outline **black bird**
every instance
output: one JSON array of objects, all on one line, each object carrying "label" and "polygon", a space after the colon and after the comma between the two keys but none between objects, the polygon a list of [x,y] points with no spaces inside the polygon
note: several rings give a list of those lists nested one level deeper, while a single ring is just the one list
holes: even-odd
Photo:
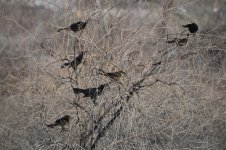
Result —
[{"label": "black bird", "polygon": [[47,127],[52,128],[54,128],[56,126],[61,126],[62,128],[63,129],[66,124],[68,124],[71,117],[69,115],[65,115],[65,116],[61,118],[56,120],[54,123],[47,125]]},{"label": "black bird", "polygon": [[125,72],[121,70],[116,72],[109,72],[107,73],[101,69],[99,69],[100,73],[99,74],[106,76],[116,81],[118,81],[122,76],[122,74],[127,74]]},{"label": "black bird", "polygon": [[85,56],[86,51],[82,51],[76,58],[75,56],[75,59],[70,62],[67,62],[62,65],[61,68],[68,67],[70,68],[71,67],[75,70],[77,69],[75,68],[79,67],[77,66],[81,64],[83,59],[84,59],[84,54]]},{"label": "black bird", "polygon": [[173,38],[172,40],[168,40],[165,42],[171,44],[172,43],[176,43],[177,42],[179,38]]},{"label": "black bird", "polygon": [[174,38],[173,40],[167,41],[165,42],[168,43],[176,43],[177,46],[185,46],[183,45],[187,44],[189,37],[189,32],[187,35],[187,38]]},{"label": "black bird", "polygon": [[187,44],[188,40],[188,38],[181,38],[183,39],[179,39],[177,42],[177,45],[180,46],[185,46],[183,45]]},{"label": "black bird", "polygon": [[189,33],[196,33],[198,30],[198,25],[194,23],[189,24],[183,25],[184,28],[189,28],[187,29],[191,32]]},{"label": "black bird", "polygon": [[59,32],[62,30],[71,30],[76,33],[77,32],[84,29],[86,27],[87,23],[87,22],[88,21],[84,22],[79,21],[79,22],[74,23],[69,26],[70,27],[62,28],[58,29],[58,33]]},{"label": "black bird", "polygon": [[75,33],[79,31],[84,29],[89,21],[93,15],[95,15],[98,11],[94,13],[84,22],[80,21],[79,21],[75,23],[73,23],[68,27],[58,29],[58,33],[59,32],[62,30],[70,30],[74,32]]},{"label": "black bird", "polygon": [[83,93],[83,97],[90,97],[93,101],[93,102],[96,106],[96,102],[97,96],[101,95],[106,85],[108,85],[107,83],[105,84],[101,84],[99,87],[95,88],[79,89],[81,88],[73,88],[74,93],[77,94]]}]

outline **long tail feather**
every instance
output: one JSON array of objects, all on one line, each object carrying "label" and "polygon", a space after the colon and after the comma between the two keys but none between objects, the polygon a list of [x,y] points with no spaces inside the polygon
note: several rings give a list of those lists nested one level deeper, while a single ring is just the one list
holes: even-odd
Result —
[{"label": "long tail feather", "polygon": [[70,65],[70,63],[65,63],[60,67],[63,68],[64,68]]},{"label": "long tail feather", "polygon": [[52,128],[54,128],[55,124],[51,124],[47,125],[47,127]]},{"label": "long tail feather", "polygon": [[70,28],[66,27],[68,28],[61,28],[56,31],[60,32],[62,30],[68,30]]},{"label": "long tail feather", "polygon": [[84,91],[84,89],[74,88],[73,89],[74,93],[77,94],[85,92]]}]

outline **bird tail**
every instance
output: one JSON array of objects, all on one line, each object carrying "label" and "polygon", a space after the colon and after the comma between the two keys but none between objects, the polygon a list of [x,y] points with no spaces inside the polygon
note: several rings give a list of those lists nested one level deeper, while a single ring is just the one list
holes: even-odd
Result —
[{"label": "bird tail", "polygon": [[56,31],[59,32],[62,30],[68,30],[70,28],[67,27],[65,28],[61,28]]},{"label": "bird tail", "polygon": [[188,28],[188,25],[183,25],[184,28]]},{"label": "bird tail", "polygon": [[174,40],[166,41],[166,43],[170,43],[168,44],[175,43],[176,42],[175,38]]},{"label": "bird tail", "polygon": [[73,90],[75,94],[79,94],[84,92],[84,89],[74,88],[73,89]]},{"label": "bird tail", "polygon": [[65,63],[60,67],[63,68],[64,68],[70,65],[70,63]]},{"label": "bird tail", "polygon": [[54,128],[55,124],[51,124],[47,125],[47,127],[52,128]]}]

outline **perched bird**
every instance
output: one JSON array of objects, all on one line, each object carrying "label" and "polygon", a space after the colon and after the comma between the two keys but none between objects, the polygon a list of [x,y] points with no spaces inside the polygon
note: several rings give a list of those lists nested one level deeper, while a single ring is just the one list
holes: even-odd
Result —
[{"label": "perched bird", "polygon": [[107,83],[105,84],[101,84],[99,87],[95,88],[79,89],[81,88],[73,88],[74,93],[77,94],[83,93],[84,96],[82,97],[90,97],[93,101],[93,102],[96,106],[96,102],[97,96],[101,95],[106,85],[108,85]]},{"label": "perched bird", "polygon": [[86,51],[82,51],[76,58],[75,56],[75,59],[70,62],[67,62],[62,65],[61,68],[70,67],[68,68],[72,67],[75,71],[77,69],[75,68],[79,67],[77,66],[81,64],[83,59],[84,59],[84,54],[85,56]]},{"label": "perched bird", "polygon": [[185,46],[183,45],[187,44],[188,40],[188,38],[181,38],[183,39],[179,39],[176,44],[179,46]]},{"label": "perched bird", "polygon": [[68,27],[58,29],[58,33],[59,32],[62,30],[70,30],[76,33],[77,32],[84,29],[86,27],[87,23],[88,22],[82,22],[80,21],[72,24]]},{"label": "perched bird", "polygon": [[121,70],[116,72],[109,72],[107,73],[101,69],[99,69],[100,73],[99,74],[106,76],[116,81],[117,81],[121,78],[122,74],[127,74],[125,72]]},{"label": "perched bird", "polygon": [[189,37],[189,33],[188,33],[186,38],[176,38],[172,39],[174,40],[166,41],[166,43],[174,43],[178,46],[185,46],[183,45],[187,44]]},{"label": "perched bird", "polygon": [[58,29],[58,33],[59,32],[62,30],[70,30],[74,32],[75,33],[79,31],[84,29],[89,21],[90,21],[91,17],[97,13],[98,11],[94,13],[93,13],[85,22],[79,21],[75,23],[73,23],[68,27]]},{"label": "perched bird", "polygon": [[168,40],[165,42],[171,44],[172,43],[176,43],[177,42],[179,38],[173,38],[172,40]]},{"label": "perched bird", "polygon": [[68,124],[71,117],[69,115],[65,115],[65,116],[61,118],[56,120],[54,123],[47,125],[47,127],[52,128],[54,128],[56,126],[61,126],[62,128],[63,129],[66,124]]},{"label": "perched bird", "polygon": [[196,33],[198,30],[198,25],[194,23],[189,24],[183,25],[184,28],[189,28],[187,29],[191,32],[189,33]]}]

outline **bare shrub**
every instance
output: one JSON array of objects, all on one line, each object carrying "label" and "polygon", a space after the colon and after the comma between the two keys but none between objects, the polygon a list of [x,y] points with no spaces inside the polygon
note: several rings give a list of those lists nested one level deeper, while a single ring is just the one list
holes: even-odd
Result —
[{"label": "bare shrub", "polygon": [[[180,1],[174,1],[164,4],[164,9],[156,8],[162,6],[157,2],[145,2],[154,10],[161,12],[163,18],[156,12],[153,17],[147,15],[147,9],[141,12],[132,6],[141,5],[145,7],[141,1],[124,3],[97,1],[94,6],[90,3],[85,10],[85,2],[78,1],[74,2],[68,1],[65,5],[65,13],[61,19],[61,11],[54,14],[55,21],[40,23],[37,29],[32,29],[35,24],[25,26],[18,22],[16,27],[26,29],[26,34],[17,36],[9,34],[10,41],[5,34],[2,36],[6,44],[5,49],[10,49],[9,57],[5,57],[5,51],[1,52],[4,63],[16,68],[8,70],[8,75],[4,79],[1,95],[5,97],[1,101],[1,148],[6,149],[225,149],[225,75],[225,38],[222,33],[217,35],[200,31],[194,35],[189,35],[187,43],[181,45],[174,42],[166,42],[175,39],[187,38],[188,30],[181,34],[185,28],[179,25],[174,28],[175,23],[171,19],[179,20],[172,10],[187,4]],[[83,98],[84,93],[74,93],[73,88],[87,89],[94,88],[107,83],[108,85],[97,97],[95,106],[91,98]],[[75,33],[68,31],[56,32],[60,27],[67,26],[76,21],[84,21],[98,11],[82,31]],[[69,115],[72,117],[66,131],[59,127],[49,128],[46,125],[51,123],[65,115]],[[61,67],[66,60],[73,61],[82,52],[86,51],[83,60],[75,67]],[[99,69],[109,72],[121,71],[125,72],[119,80],[113,80],[105,75],[100,74]],[[26,44],[17,50],[26,49],[23,51],[14,53],[12,49],[16,46],[10,42],[19,44],[22,40]],[[79,6],[74,12],[70,6],[70,2]],[[7,16],[3,24],[8,21]],[[151,20],[145,20],[149,16]],[[24,40],[20,37],[24,36]]]}]

